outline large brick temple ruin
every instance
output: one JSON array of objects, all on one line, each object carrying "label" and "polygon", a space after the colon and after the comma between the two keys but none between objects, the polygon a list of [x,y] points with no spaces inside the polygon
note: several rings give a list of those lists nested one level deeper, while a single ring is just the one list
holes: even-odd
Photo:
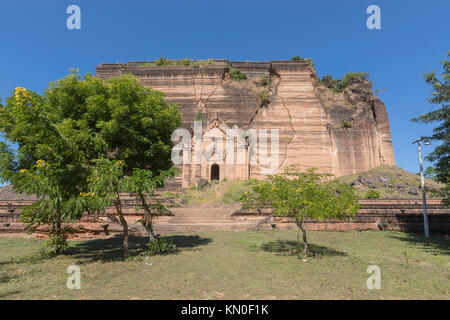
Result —
[{"label": "large brick temple ruin", "polygon": [[[200,160],[180,163],[181,174],[164,187],[168,194],[180,193],[180,187],[201,186],[211,180],[260,178],[274,168],[273,173],[279,172],[288,165],[297,164],[304,170],[315,166],[321,171],[340,176],[368,170],[382,164],[395,165],[388,117],[383,102],[373,94],[371,83],[365,79],[352,79],[344,89],[335,90],[319,79],[309,61],[233,62],[222,60],[192,62],[184,66],[182,60],[167,66],[156,66],[155,62],[136,62],[98,65],[97,76],[106,79],[123,74],[133,74],[145,86],[165,92],[167,100],[178,105],[183,117],[182,131],[189,134],[179,139],[191,146],[190,151],[182,150],[183,156],[195,157],[196,152],[200,150]],[[222,230],[269,230],[273,228],[296,228],[295,223],[286,218],[271,217],[270,210],[247,211],[237,203],[208,203],[188,205],[174,201],[162,191],[157,198],[166,202],[172,214],[156,218],[155,227],[159,233]],[[361,210],[352,221],[305,221],[306,228],[314,230],[391,230],[423,233],[422,201],[416,196],[411,199],[360,199]],[[0,187],[0,233],[24,233],[24,224],[18,221],[21,208],[36,201],[36,196],[14,193],[12,186]],[[113,218],[116,209],[109,207],[103,213],[86,214],[74,226],[77,238],[105,233],[105,220],[110,232],[116,234],[121,232],[121,225]],[[428,206],[431,233],[448,234],[450,216],[440,199],[429,199]],[[138,234],[142,211],[136,211],[136,200],[123,194],[123,209],[133,234]],[[234,134],[232,148],[223,148],[220,156],[214,153],[221,149],[218,137],[225,141],[230,130]],[[271,148],[278,139],[279,148]],[[46,226],[41,226],[40,232],[46,232]],[[252,134],[252,129],[256,134],[256,142]],[[215,136],[207,135],[214,130]],[[262,148],[265,139],[268,143]]]},{"label": "large brick temple ruin", "polygon": [[[385,106],[381,100],[373,94],[371,83],[367,80],[355,81],[341,92],[332,91],[320,83],[315,70],[308,61],[232,62],[225,60],[215,60],[205,64],[156,66],[154,62],[134,62],[97,65],[96,75],[105,79],[127,73],[137,76],[143,85],[165,92],[167,100],[178,105],[183,117],[183,127],[193,134],[192,146],[197,145],[203,153],[212,139],[194,135],[194,120],[202,121],[202,131],[214,129],[225,136],[227,129],[242,129],[245,133],[254,130],[258,132],[258,143],[263,139],[271,140],[271,132],[278,130],[279,144],[278,150],[270,147],[270,141],[266,150],[259,148],[253,149],[255,159],[250,154],[248,136],[245,144],[235,143],[233,158],[242,151],[242,161],[231,161],[229,152],[216,161],[202,161],[182,164],[177,184],[185,188],[214,179],[241,179],[258,178],[270,171],[267,167],[275,167],[272,173],[278,172],[288,165],[299,164],[302,170],[315,166],[321,171],[340,176],[367,170],[382,164],[395,165],[393,149],[388,118]],[[234,80],[229,69],[238,70],[247,76],[247,80]],[[276,161],[270,163],[270,156],[276,156]],[[262,136],[265,128],[268,136]]]}]

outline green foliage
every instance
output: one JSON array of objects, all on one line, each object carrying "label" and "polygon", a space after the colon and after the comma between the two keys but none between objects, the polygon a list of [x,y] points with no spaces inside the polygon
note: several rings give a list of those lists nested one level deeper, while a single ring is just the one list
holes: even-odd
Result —
[{"label": "green foliage", "polygon": [[48,240],[46,240],[40,250],[40,254],[46,257],[51,257],[67,253],[69,248],[69,244],[67,240],[66,234],[64,232],[59,234],[53,233],[51,233]]},{"label": "green foliage", "polygon": [[231,76],[232,79],[235,80],[239,81],[241,80],[245,80],[247,79],[247,75],[243,73],[239,70],[230,66],[229,68],[229,72]]},{"label": "green foliage", "polygon": [[342,92],[349,85],[355,81],[365,80],[369,78],[369,73],[365,72],[363,73],[359,72],[353,73],[354,72],[349,72],[344,75],[342,79],[333,79],[331,75],[327,75],[323,76],[319,83],[320,83],[333,90],[336,92]]},{"label": "green foliage", "polygon": [[341,127],[344,128],[351,128],[352,126],[352,122],[348,120],[343,120],[341,123]]},{"label": "green foliage", "polygon": [[[39,200],[23,211],[23,219],[33,228],[40,224],[49,224],[60,234],[61,222],[80,218],[84,211],[100,210],[116,201],[120,192],[129,192],[144,202],[144,194],[162,186],[165,179],[175,174],[170,160],[172,147],[171,134],[181,123],[181,116],[176,106],[167,102],[164,93],[143,87],[136,78],[130,75],[123,75],[106,81],[86,75],[83,80],[75,70],[70,75],[53,83],[40,95],[19,87],[0,109],[0,128],[9,144],[0,143],[0,179],[12,183],[16,191],[37,195]],[[18,145],[17,151],[13,151],[12,144]],[[164,64],[166,60],[161,58],[160,63]],[[117,205],[119,215],[120,199]],[[149,207],[144,203],[144,210]]]},{"label": "green foliage", "polygon": [[358,72],[356,73],[350,72],[345,74],[343,78],[336,83],[336,87],[338,91],[342,92],[348,85],[355,81],[360,80],[365,80],[369,78],[369,73],[365,72],[364,73]]},{"label": "green foliage", "polygon": [[332,78],[332,75],[324,75],[320,81],[320,83],[327,87],[328,88],[335,88],[336,84],[339,81]]},{"label": "green foliage", "polygon": [[[59,233],[61,229],[61,222],[80,218],[86,203],[79,193],[86,188],[86,179],[89,169],[85,164],[85,155],[89,152],[91,145],[85,140],[86,136],[77,132],[76,128],[81,125],[79,116],[69,112],[70,108],[76,107],[76,103],[90,88],[85,87],[78,91],[74,84],[79,78],[75,70],[65,78],[66,92],[58,89],[58,83],[51,83],[49,88],[41,95],[20,87],[16,88],[13,95],[6,100],[6,104],[0,107],[0,130],[7,141],[0,144],[0,181],[12,183],[15,192],[22,192],[28,194],[34,194],[38,197],[38,201],[28,208],[21,211],[28,228],[32,229],[43,223],[50,224],[55,232]],[[13,151],[12,145],[17,145],[17,150]]]},{"label": "green foliage", "polygon": [[380,89],[378,88],[374,90],[374,92],[375,96],[379,96],[379,94],[380,94],[384,91],[388,89],[386,88]]},{"label": "green foliage", "polygon": [[159,59],[155,60],[156,67],[157,66],[168,66],[170,64],[170,60],[165,57],[161,56]]},{"label": "green foliage", "polygon": [[311,58],[303,58],[299,56],[295,56],[291,58],[291,61],[308,61],[310,66],[313,67],[314,67],[315,64],[314,63]]},{"label": "green foliage", "polygon": [[433,88],[433,92],[429,102],[438,107],[431,111],[411,120],[412,122],[429,123],[437,123],[437,125],[433,130],[433,134],[428,137],[421,137],[441,143],[425,158],[429,161],[434,163],[436,180],[446,184],[441,194],[446,200],[450,202],[449,192],[450,186],[450,103],[450,62],[448,59],[450,56],[450,50],[447,55],[447,60],[441,60],[443,71],[440,73],[434,72],[428,73],[424,75],[425,81]]},{"label": "green foliage", "polygon": [[427,170],[424,170],[424,177],[429,179],[436,180],[436,176],[437,172],[435,167],[431,166],[430,166],[425,169]]},{"label": "green foliage", "polygon": [[265,106],[270,103],[269,97],[270,97],[268,92],[260,92],[258,95],[258,99],[260,107],[261,106]]},{"label": "green foliage", "polygon": [[353,188],[335,179],[329,180],[332,175],[316,173],[317,169],[314,168],[302,173],[295,164],[285,169],[282,174],[273,175],[268,177],[264,180],[258,182],[253,185],[253,190],[244,194],[242,200],[245,208],[268,206],[272,207],[276,216],[283,216],[294,217],[300,220],[304,217],[308,217],[319,220],[330,218],[344,219],[352,216],[357,212],[359,208]]},{"label": "green foliage", "polygon": [[261,78],[260,83],[262,86],[266,86],[269,85],[269,80],[266,75],[265,75]]},{"label": "green foliage", "polygon": [[159,255],[171,253],[176,252],[177,250],[176,244],[170,239],[165,237],[161,238],[158,238],[150,242],[149,247],[149,255]]},{"label": "green foliage", "polygon": [[365,198],[368,199],[379,199],[380,197],[380,193],[378,191],[372,190],[368,190],[365,194]]},{"label": "green foliage", "polygon": [[144,67],[145,67],[149,66],[154,67],[160,66],[158,67],[171,66],[191,66],[212,65],[225,65],[225,63],[223,62],[213,61],[215,60],[211,58],[207,60],[190,60],[187,56],[185,59],[177,60],[171,60],[165,57],[160,57],[160,58],[156,60],[153,62],[148,62],[140,64],[138,65]]},{"label": "green foliage", "polygon": [[304,254],[308,254],[308,246],[306,236],[306,232],[302,226],[304,218],[307,217],[318,220],[332,219],[344,219],[352,217],[359,209],[359,205],[353,188],[335,179],[330,180],[331,175],[317,173],[317,168],[312,168],[305,172],[301,172],[297,165],[291,165],[281,174],[273,175],[268,177],[263,181],[259,181],[253,185],[252,191],[244,193],[241,199],[244,208],[250,208],[271,207],[275,216],[294,217],[297,225],[303,232]]}]

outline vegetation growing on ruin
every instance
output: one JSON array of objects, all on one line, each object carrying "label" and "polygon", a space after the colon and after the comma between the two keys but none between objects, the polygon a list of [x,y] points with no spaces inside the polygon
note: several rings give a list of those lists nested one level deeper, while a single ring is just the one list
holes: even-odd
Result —
[{"label": "vegetation growing on ruin", "polygon": [[333,79],[331,75],[327,75],[323,76],[321,80],[320,79],[319,84],[323,84],[326,87],[336,92],[341,92],[353,82],[357,80],[367,80],[369,77],[369,73],[365,72],[364,73],[360,72],[349,72],[344,75],[342,79]]},{"label": "vegetation growing on ruin", "polygon": [[315,64],[314,63],[311,58],[303,58],[299,56],[295,56],[291,58],[291,61],[306,61],[310,63],[308,64],[312,67],[314,67]]},{"label": "vegetation growing on ruin", "polygon": [[319,99],[321,104],[324,109],[330,110],[334,110],[334,109],[338,110],[342,109],[347,110],[351,110],[356,107],[350,103],[347,99],[343,92],[339,92],[335,90],[330,89],[319,83],[318,89],[319,93]]},{"label": "vegetation growing on ruin", "polygon": [[[352,186],[355,190],[357,196],[361,199],[368,198],[367,195],[373,195],[376,193],[380,199],[403,199],[420,198],[420,177],[415,174],[399,168],[386,165],[383,165],[367,171],[362,172],[337,178],[340,181]],[[253,180],[225,180],[210,182],[201,187],[193,187],[186,189],[181,193],[167,193],[162,195],[170,198],[174,198],[175,202],[195,203],[212,202],[239,203],[241,194],[250,191],[254,183],[259,180],[251,179]],[[426,188],[429,190],[437,190],[444,186],[440,183],[436,182],[431,179],[425,179]]]},{"label": "vegetation growing on ruin", "polygon": [[226,65],[226,62],[216,61],[212,58],[211,58],[207,60],[190,60],[187,56],[185,59],[177,60],[171,60],[163,56],[158,59],[152,62],[148,62],[140,64],[139,65],[139,66],[146,67],[150,66],[151,67],[177,66],[191,66],[214,65]]},{"label": "vegetation growing on ruin", "polygon": [[243,80],[247,80],[247,75],[243,73],[239,70],[235,68],[231,67],[231,64],[229,67],[229,72],[232,79],[233,80],[239,81]]},{"label": "vegetation growing on ruin", "polygon": [[260,92],[258,95],[258,99],[260,107],[261,106],[267,106],[269,103],[270,102],[269,97],[270,97],[269,93],[264,91],[265,92]]},{"label": "vegetation growing on ruin", "polygon": [[266,75],[263,75],[261,78],[260,82],[261,86],[268,86],[269,84],[269,80]]},{"label": "vegetation growing on ruin", "polygon": [[352,126],[352,122],[348,120],[342,120],[341,125],[341,127],[347,129],[347,128],[351,128]]},{"label": "vegetation growing on ruin", "polygon": [[379,199],[380,197],[380,193],[378,191],[372,190],[368,190],[365,194],[365,198],[368,199]]},{"label": "vegetation growing on ruin", "polygon": [[[380,199],[417,199],[421,197],[420,182],[420,177],[416,174],[407,171],[400,168],[387,165],[381,165],[370,170],[336,178],[345,183],[354,187],[359,198],[367,198],[367,193],[372,194],[375,192],[378,194]],[[425,186],[428,191],[441,189],[443,185],[430,179],[425,179]],[[433,196],[431,192],[428,196]]]}]

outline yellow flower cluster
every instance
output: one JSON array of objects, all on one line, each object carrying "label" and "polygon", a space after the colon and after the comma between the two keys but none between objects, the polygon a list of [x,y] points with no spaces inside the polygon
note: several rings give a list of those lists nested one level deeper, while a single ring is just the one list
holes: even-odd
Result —
[{"label": "yellow flower cluster", "polygon": [[300,187],[296,189],[296,193],[299,193],[301,191],[301,187]]},{"label": "yellow flower cluster", "polygon": [[28,170],[26,169],[20,169],[20,171],[18,172],[23,173],[28,173]]},{"label": "yellow flower cluster", "polygon": [[31,100],[31,96],[27,90],[27,89],[21,87],[17,87],[15,90],[15,100],[21,103],[28,102],[26,101]]},{"label": "yellow flower cluster", "polygon": [[49,167],[49,163],[48,165],[44,160],[38,160],[36,163],[37,168],[41,169],[44,168]]},{"label": "yellow flower cluster", "polygon": [[124,166],[125,165],[125,161],[123,160],[119,160],[121,161],[117,161],[116,164],[116,165],[120,166]]},{"label": "yellow flower cluster", "polygon": [[90,192],[86,193],[84,192],[82,192],[81,191],[80,196],[84,197],[88,197],[92,198],[94,197],[94,193]]}]

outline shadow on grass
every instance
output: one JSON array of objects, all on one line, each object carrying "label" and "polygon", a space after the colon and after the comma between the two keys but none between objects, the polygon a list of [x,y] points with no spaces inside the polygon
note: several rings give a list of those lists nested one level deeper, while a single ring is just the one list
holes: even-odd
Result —
[{"label": "shadow on grass", "polygon": [[433,255],[450,255],[450,240],[446,240],[445,238],[441,237],[431,237],[427,239],[422,235],[409,233],[403,236],[395,235],[391,235],[391,238],[405,242],[409,243],[412,246],[423,250],[424,251]]},{"label": "shadow on grass", "polygon": [[8,296],[18,294],[22,292],[20,291],[14,290],[16,291],[11,291],[4,293],[0,293],[0,299],[2,299],[8,297]]},{"label": "shadow on grass", "polygon": [[[281,254],[297,255],[302,256],[303,248],[303,243],[296,241],[281,240],[277,240],[262,245],[261,248],[263,251],[276,253]],[[309,244],[309,252],[308,256],[310,256],[318,258],[334,256],[347,256],[347,253],[343,252],[324,246],[317,245],[313,244]]]},{"label": "shadow on grass", "polygon": [[[123,250],[123,237],[120,235],[110,238],[89,240],[78,243],[70,249],[69,255],[79,260],[78,263],[88,263],[94,261],[106,262],[113,261],[124,261]],[[181,249],[188,248],[194,248],[200,246],[209,244],[213,240],[209,238],[203,238],[197,235],[175,235],[166,237],[176,244],[178,250],[172,254],[177,254]],[[148,254],[149,246],[149,238],[147,237],[129,236],[129,258],[144,256]]]},{"label": "shadow on grass", "polygon": [[38,264],[42,262],[48,258],[44,256],[39,253],[40,252],[36,252],[31,255],[26,256],[14,257],[13,257],[8,260],[0,261],[0,267],[1,265],[20,264]]},{"label": "shadow on grass", "polygon": [[0,284],[5,283],[7,283],[17,278],[18,278],[18,276],[7,271],[0,273]]}]

